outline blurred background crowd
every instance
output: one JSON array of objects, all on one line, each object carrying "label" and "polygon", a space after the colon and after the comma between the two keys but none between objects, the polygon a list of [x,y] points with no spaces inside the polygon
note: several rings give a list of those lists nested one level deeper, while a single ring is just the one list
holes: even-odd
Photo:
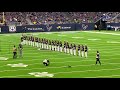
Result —
[{"label": "blurred background crowd", "polygon": [[[102,15],[106,15],[111,18],[106,22],[111,23],[119,23],[120,21],[120,13],[118,12],[4,12],[5,25],[9,25],[13,24],[20,25],[33,25],[48,24],[63,24],[78,23],[94,23],[98,20],[104,16]],[[0,20],[2,23],[3,14],[1,11],[0,16]]]}]

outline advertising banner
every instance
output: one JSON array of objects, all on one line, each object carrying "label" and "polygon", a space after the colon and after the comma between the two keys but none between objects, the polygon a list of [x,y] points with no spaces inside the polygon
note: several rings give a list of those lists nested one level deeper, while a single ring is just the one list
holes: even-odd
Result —
[{"label": "advertising banner", "polygon": [[15,25],[11,25],[10,27],[9,25],[9,32],[16,32],[16,26]]}]

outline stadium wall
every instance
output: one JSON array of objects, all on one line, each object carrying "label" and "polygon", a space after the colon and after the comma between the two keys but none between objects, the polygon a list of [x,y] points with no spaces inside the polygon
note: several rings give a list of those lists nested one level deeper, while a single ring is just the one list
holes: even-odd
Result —
[{"label": "stadium wall", "polygon": [[117,27],[119,30],[120,28],[120,23],[107,23],[107,30],[113,30]]},{"label": "stadium wall", "polygon": [[43,25],[32,25],[18,26],[1,26],[0,29],[1,30],[0,33],[16,33],[31,32],[50,32],[55,31],[53,32],[58,31],[72,31],[87,30],[94,30],[94,23],[82,23],[80,24],[57,24]]}]

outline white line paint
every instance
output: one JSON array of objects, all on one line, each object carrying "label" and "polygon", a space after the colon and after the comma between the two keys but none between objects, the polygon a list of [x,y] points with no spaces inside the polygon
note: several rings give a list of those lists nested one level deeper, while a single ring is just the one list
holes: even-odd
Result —
[{"label": "white line paint", "polygon": [[87,39],[91,41],[101,40],[102,39]]},{"label": "white line paint", "polygon": [[62,33],[69,33],[67,32],[71,33],[74,33],[79,32],[81,31],[62,31],[58,33],[64,32]]},{"label": "white line paint", "polygon": [[[73,73],[86,72],[94,72],[98,71],[96,72],[101,71],[106,71],[119,70],[120,68],[117,68],[113,69],[104,69],[94,70],[90,70],[78,71],[73,71],[67,72],[63,72],[51,73],[54,74],[64,74]],[[4,76],[0,77],[1,78],[9,77],[13,77],[26,76],[31,76],[29,75],[17,75],[15,76]],[[107,76],[97,76],[100,77],[109,77]],[[92,77],[82,77],[85,78],[94,78]],[[14,71],[15,71],[15,70],[14,69]],[[120,75],[119,74],[119,76],[120,76]]]},{"label": "white line paint", "polygon": [[0,57],[0,60],[8,60],[9,58],[4,57]]},{"label": "white line paint", "polygon": [[4,76],[0,77],[1,78],[5,78],[14,77],[25,76],[23,77],[28,76],[32,76],[30,75],[17,75],[15,76]]},{"label": "white line paint", "polygon": [[90,77],[82,77],[85,78],[104,78],[109,77],[120,76],[120,75],[110,75],[106,76],[102,75],[104,76],[100,76]]},{"label": "white line paint", "polygon": [[[69,63],[72,62],[73,63],[73,62],[80,62],[81,61],[51,62],[51,63],[66,63],[69,62]],[[120,63],[107,63],[107,64],[102,64],[102,65],[109,65],[109,64],[117,65],[117,64],[120,64]],[[77,65],[75,66],[76,67],[76,66],[94,66],[95,64],[91,64],[91,65]],[[34,63],[34,64],[29,64],[29,65],[35,65],[38,64],[39,65],[43,63]],[[101,62],[104,63],[104,62]],[[74,67],[74,66],[73,67]]]},{"label": "white line paint", "polygon": [[120,43],[120,42],[116,41],[107,41],[107,43]]},{"label": "white line paint", "polygon": [[[101,55],[104,56],[111,56],[120,55],[119,53],[115,53],[111,55]],[[47,58],[48,55],[43,55],[41,56],[34,56],[37,57],[41,57],[44,56],[42,57],[46,56]],[[53,54],[49,55],[49,56],[61,56],[63,55],[51,55]],[[72,56],[74,55],[67,54],[65,55],[62,56],[67,57],[65,56],[68,55]],[[34,57],[32,56],[25,56],[28,57]],[[90,57],[96,57],[94,56],[87,56]],[[77,58],[80,56],[75,56]],[[72,58],[72,57],[68,57],[71,58]],[[74,58],[75,57],[73,57],[73,58]]]},{"label": "white line paint", "polygon": [[72,38],[78,39],[81,38],[85,38],[83,37],[73,37]]},{"label": "white line paint", "polygon": [[[64,62],[50,62],[53,63],[65,63],[70,62],[68,63],[73,62],[82,62],[80,61],[66,61]],[[28,64],[30,65],[34,65],[38,64],[41,65],[42,63],[41,61],[40,63]],[[2,65],[4,66],[0,66],[1,67],[5,67],[9,65]],[[36,61],[34,60],[30,60],[31,61]],[[26,60],[26,61],[30,61],[28,60]],[[39,60],[38,58],[37,60]],[[13,62],[15,62],[14,60]],[[20,61],[20,60],[19,59],[19,61]]]},{"label": "white line paint", "polygon": [[[28,59],[26,60],[21,60],[23,59],[18,60],[6,61],[9,62],[24,61],[32,61],[44,59],[48,58],[48,59],[52,60],[53,58],[53,60],[57,59],[55,60],[60,59],[71,59],[72,58],[78,60],[78,59],[82,61],[95,61],[95,57],[94,56],[92,57],[88,57],[88,59],[92,59],[91,60],[87,60],[87,58],[78,57],[69,57],[61,58],[49,57],[45,56],[47,57],[39,57],[42,59],[38,59],[34,57],[33,58],[31,57],[24,57],[24,59]],[[101,55],[101,61],[107,60],[110,61],[113,59],[115,60],[119,60],[119,58],[109,58],[109,57],[108,55],[108,59],[104,59],[103,55],[102,57]],[[27,60],[29,59],[31,59],[31,60]],[[110,55],[113,56],[115,55]],[[119,54],[118,53],[118,55],[119,55]]]},{"label": "white line paint", "polygon": [[103,71],[110,71],[115,70],[119,70],[120,68],[116,68],[114,69],[105,69],[93,70],[88,70],[80,71],[76,71],[64,72],[52,73],[54,74],[58,74],[63,73],[61,74],[68,73],[72,73],[76,72],[74,73],[85,72],[90,72]]},{"label": "white line paint", "polygon": [[[32,69],[3,70],[3,71],[0,71],[0,72],[9,72],[10,71],[10,72],[19,71],[21,70],[21,71],[26,71],[26,70],[40,70],[40,69],[49,69],[52,68],[52,69],[55,68],[56,69],[56,68],[67,68],[67,66],[60,66],[60,67],[32,68]],[[91,64],[91,65],[75,65],[75,66],[72,66],[72,69],[73,67],[81,67],[81,66],[95,66],[95,64]],[[102,64],[102,67],[103,65],[109,65],[109,64],[120,64],[120,63],[107,63],[107,64]],[[101,70],[116,70],[116,68],[115,69],[100,69],[100,70],[97,70],[97,71],[101,71]],[[79,71],[79,72],[96,71],[96,70],[85,70],[85,71]],[[74,72],[74,71],[71,71],[71,72],[59,72],[59,73],[71,73]],[[120,68],[117,68],[117,69],[120,69]],[[53,74],[56,74],[56,73],[53,73]],[[28,64],[29,65],[29,64]],[[75,71],[76,72],[76,71]],[[78,71],[77,71],[78,72]]]},{"label": "white line paint", "polygon": [[57,35],[60,36],[67,36],[65,35]]},{"label": "white line paint", "polygon": [[118,35],[119,37],[120,34],[112,33],[101,32],[97,32],[89,31],[85,31],[83,32],[93,33],[104,34],[114,35]]}]

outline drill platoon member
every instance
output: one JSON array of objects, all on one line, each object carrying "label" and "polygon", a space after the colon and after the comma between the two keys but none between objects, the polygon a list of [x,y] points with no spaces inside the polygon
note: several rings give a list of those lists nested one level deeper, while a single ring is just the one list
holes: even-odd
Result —
[{"label": "drill platoon member", "polygon": [[88,48],[86,44],[85,46],[85,58],[87,58],[88,54]]},{"label": "drill platoon member", "polygon": [[21,43],[23,46],[23,34],[21,37]]},{"label": "drill platoon member", "polygon": [[49,40],[47,38],[47,49],[49,49]]},{"label": "drill platoon member", "polygon": [[82,57],[84,57],[84,46],[82,45],[81,49]]},{"label": "drill platoon member", "polygon": [[39,47],[39,38],[37,36],[37,47]]},{"label": "drill platoon member", "polygon": [[70,46],[70,54],[73,55],[73,47],[71,43]]},{"label": "drill platoon member", "polygon": [[32,41],[30,40],[32,40],[30,35],[29,38],[30,46],[32,46]]},{"label": "drill platoon member", "polygon": [[58,39],[57,46],[57,51],[59,51],[59,41]]},{"label": "drill platoon member", "polygon": [[78,45],[78,56],[81,56],[81,52],[80,45]]},{"label": "drill platoon member", "polygon": [[51,40],[49,40],[49,50],[51,50]]},{"label": "drill platoon member", "polygon": [[54,44],[55,51],[57,51],[57,39],[56,41],[55,39]]},{"label": "drill platoon member", "polygon": [[60,52],[62,52],[62,42],[60,40]]},{"label": "drill platoon member", "polygon": [[76,45],[74,43],[73,50],[74,54],[72,55],[76,55]]},{"label": "drill platoon member", "polygon": [[41,40],[41,47],[43,50],[43,37]]},{"label": "drill platoon member", "polygon": [[53,39],[51,42],[52,50],[54,50],[53,41]]},{"label": "drill platoon member", "polygon": [[28,45],[30,45],[30,36],[28,36]]},{"label": "drill platoon member", "polygon": [[69,53],[69,43],[67,41],[67,53]]}]

